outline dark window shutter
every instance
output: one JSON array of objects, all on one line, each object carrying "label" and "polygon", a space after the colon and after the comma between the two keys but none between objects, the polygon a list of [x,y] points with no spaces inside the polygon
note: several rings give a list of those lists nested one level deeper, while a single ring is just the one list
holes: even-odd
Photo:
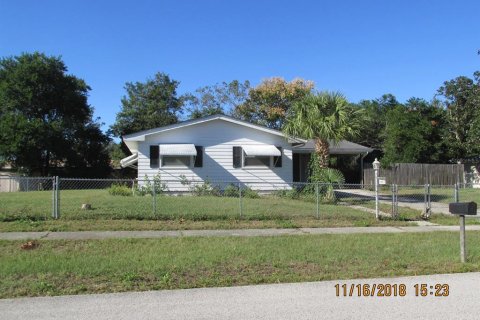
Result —
[{"label": "dark window shutter", "polygon": [[203,150],[204,150],[203,146],[195,146],[197,154],[195,158],[194,168],[195,167],[203,167]]},{"label": "dark window shutter", "polygon": [[153,167],[158,167],[159,165],[159,146],[157,145],[151,145],[150,148],[150,166]]},{"label": "dark window shutter", "polygon": [[241,168],[242,166],[242,147],[234,146],[233,149],[233,167],[236,168]]},{"label": "dark window shutter", "polygon": [[273,159],[274,167],[282,167],[282,160],[283,152],[282,147],[278,147],[276,148],[280,151],[281,155],[279,156],[274,156]]}]

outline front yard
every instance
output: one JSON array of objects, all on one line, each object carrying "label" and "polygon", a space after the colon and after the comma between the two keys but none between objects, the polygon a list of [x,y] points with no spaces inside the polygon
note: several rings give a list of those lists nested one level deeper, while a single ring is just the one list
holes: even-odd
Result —
[{"label": "front yard", "polygon": [[[311,197],[300,197],[290,198],[271,195],[262,195],[257,198],[217,196],[158,196],[154,198],[150,195],[142,196],[113,196],[105,189],[93,190],[63,190],[60,194],[60,219],[56,220],[51,219],[52,203],[52,191],[0,193],[0,231],[73,231],[96,230],[171,230],[194,229],[269,228],[330,227],[369,226],[399,226],[408,225],[410,221],[420,220],[421,211],[399,207],[400,219],[394,220],[387,218],[377,221],[371,212],[365,212],[361,208],[374,209],[374,201],[366,199],[344,198],[337,204],[320,203],[318,218],[316,199]],[[449,216],[433,215],[430,222],[442,224],[458,224],[458,219]],[[390,212],[392,206],[381,204],[380,209],[385,212]],[[91,210],[82,210],[81,206],[85,203],[91,204]],[[468,219],[467,223],[478,223],[478,220]]]},{"label": "front yard", "polygon": [[21,250],[19,241],[0,241],[0,298],[130,291],[238,285],[285,282],[316,281],[336,279],[346,279],[476,271],[480,271],[480,232],[468,232],[468,264],[459,263],[458,234],[447,232],[434,233],[333,235],[264,237],[242,238],[234,237],[200,238],[130,239],[108,240],[70,241],[43,240],[35,250]]},{"label": "front yard", "polygon": [[[22,241],[0,241],[0,298],[31,296],[72,294],[239,285],[280,282],[313,281],[321,280],[474,271],[480,270],[480,232],[468,232],[469,264],[458,264],[458,234],[437,232],[421,234],[372,234],[262,237],[242,238],[235,237],[95,240],[78,241],[40,240],[36,249],[21,250]],[[0,231],[154,230],[261,228],[334,227],[361,226],[403,226],[420,219],[420,211],[399,207],[399,220],[384,218],[376,220],[371,210],[375,203],[367,199],[342,199],[336,203],[320,203],[318,218],[316,199],[306,196],[283,197],[278,195],[264,195],[252,197],[235,197],[206,195],[188,196],[113,196],[104,189],[91,190],[65,190],[61,192],[60,201],[61,219],[51,219],[52,193],[39,191],[32,192],[0,193]],[[458,218],[439,215],[433,215],[430,221],[441,224],[458,224]],[[379,210],[389,212],[392,206],[382,203]],[[80,209],[83,203],[91,203],[91,210]],[[466,220],[473,224],[479,220]]]}]

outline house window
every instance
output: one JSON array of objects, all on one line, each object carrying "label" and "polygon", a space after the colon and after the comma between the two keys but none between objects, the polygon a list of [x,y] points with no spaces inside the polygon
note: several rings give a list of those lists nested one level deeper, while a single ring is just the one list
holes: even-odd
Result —
[{"label": "house window", "polygon": [[191,163],[191,156],[175,156],[169,155],[167,156],[162,156],[162,167],[190,167]]},{"label": "house window", "polygon": [[159,144],[161,161],[161,167],[169,167],[176,168],[174,167],[183,168],[187,168],[192,166],[193,162],[193,158],[197,156],[197,150],[194,144]]},{"label": "house window", "polygon": [[258,167],[262,166],[269,167],[270,165],[270,161],[271,157],[269,156],[245,156],[244,159],[244,167],[250,167],[254,166]]},{"label": "house window", "polygon": [[282,148],[271,145],[247,145],[243,146],[233,146],[233,168],[239,168],[243,167],[246,168],[259,168],[278,167],[282,167]]}]

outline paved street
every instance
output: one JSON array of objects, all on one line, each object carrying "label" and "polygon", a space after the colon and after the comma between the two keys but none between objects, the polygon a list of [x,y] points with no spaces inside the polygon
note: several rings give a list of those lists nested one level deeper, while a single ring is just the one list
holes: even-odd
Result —
[{"label": "paved street", "polygon": [[[480,273],[439,275],[411,277],[287,284],[262,285],[224,288],[213,288],[112,294],[30,298],[0,300],[1,320],[20,319],[83,319],[87,320],[98,319],[132,320],[141,319],[310,319],[478,319],[479,306],[477,293],[480,289]],[[405,297],[337,297],[335,287],[336,283],[345,284],[406,284],[407,292]],[[433,285],[440,283],[450,284],[450,293],[448,297],[415,297],[414,285],[422,283]]]}]

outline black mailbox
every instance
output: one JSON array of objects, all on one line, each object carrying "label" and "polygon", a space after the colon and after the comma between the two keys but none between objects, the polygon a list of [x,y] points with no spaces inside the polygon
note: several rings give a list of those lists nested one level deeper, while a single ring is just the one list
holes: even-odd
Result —
[{"label": "black mailbox", "polygon": [[457,203],[449,203],[449,212],[453,214],[460,215],[476,215],[477,213],[477,203],[475,202],[459,202]]}]

